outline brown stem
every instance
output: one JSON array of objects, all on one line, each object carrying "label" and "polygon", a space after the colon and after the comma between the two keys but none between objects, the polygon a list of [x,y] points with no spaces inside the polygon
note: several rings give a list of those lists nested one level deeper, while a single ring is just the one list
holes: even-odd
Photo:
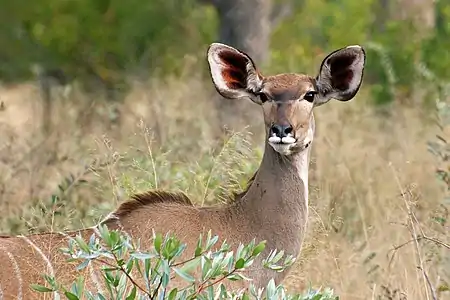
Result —
[{"label": "brown stem", "polygon": [[[119,270],[123,272],[134,286],[135,286],[144,293],[152,299],[153,299],[151,294],[145,289],[143,288],[138,284],[135,281],[126,271],[121,264],[119,267]],[[119,259],[117,258],[116,254],[112,252],[112,254],[117,264],[118,264]],[[118,267],[116,266],[115,266],[113,267]]]},{"label": "brown stem", "polygon": [[162,278],[160,278],[158,285],[155,290],[152,296],[150,296],[150,299],[153,300],[156,298],[158,291],[160,288],[162,284]]},{"label": "brown stem", "polygon": [[223,281],[227,277],[231,275],[237,271],[237,269],[233,269],[232,271],[216,280],[211,283],[207,285],[205,285],[206,281],[201,284],[198,290],[195,295],[197,295],[202,291],[205,289],[218,283],[221,281]]},{"label": "brown stem", "polygon": [[425,270],[420,267],[416,267],[423,272],[423,276],[425,277],[431,292],[431,297],[432,295],[433,300],[438,300],[436,293],[436,291],[431,282],[428,275]]},{"label": "brown stem", "polygon": [[195,256],[187,260],[177,263],[171,264],[171,267],[176,267],[187,263],[190,262],[206,253],[206,251],[203,251],[200,255],[196,256]]},{"label": "brown stem", "polygon": [[417,238],[413,239],[411,239],[397,246],[393,246],[395,247],[389,251],[396,251],[413,242],[424,240],[431,242],[432,242],[449,250],[450,250],[450,245],[437,239],[429,237],[425,235],[421,235],[423,236],[417,236]]}]

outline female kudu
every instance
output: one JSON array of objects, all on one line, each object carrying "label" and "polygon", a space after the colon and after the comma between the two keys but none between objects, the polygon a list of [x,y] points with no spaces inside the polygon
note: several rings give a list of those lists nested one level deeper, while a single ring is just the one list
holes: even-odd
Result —
[{"label": "female kudu", "polygon": [[[149,242],[152,238],[152,230],[163,233],[170,231],[188,245],[186,255],[192,253],[200,233],[210,230],[221,238],[234,243],[231,247],[236,247],[239,242],[247,243],[254,239],[267,241],[265,252],[252,266],[258,266],[271,250],[278,249],[295,256],[299,254],[306,229],[308,213],[308,166],[315,127],[313,109],[327,102],[332,98],[342,101],[351,100],[358,91],[362,80],[365,61],[365,51],[359,46],[351,46],[334,51],[325,58],[316,77],[300,74],[282,74],[265,77],[257,70],[251,58],[241,51],[219,43],[213,43],[206,52],[213,82],[218,92],[226,98],[238,98],[247,97],[261,106],[267,134],[263,158],[259,168],[250,182],[246,191],[225,206],[195,207],[185,195],[161,191],[153,191],[134,196],[132,200],[122,204],[101,223],[113,228],[119,228],[141,240],[141,245],[149,247]],[[0,259],[2,266],[0,273],[0,299],[37,299],[41,296],[30,289],[30,283],[44,284],[41,274],[46,273],[56,277],[62,284],[70,284],[78,274],[73,265],[66,262],[66,257],[56,250],[67,245],[67,236],[79,233],[86,238],[96,231],[95,227],[68,233],[50,233],[26,236],[4,237],[0,239]],[[286,276],[286,272],[280,273],[260,268],[249,270],[255,286],[265,286],[272,277],[278,283]],[[90,272],[86,279],[86,288],[92,291],[105,289],[99,279],[99,264],[93,262],[88,267]],[[229,282],[232,288],[243,287],[241,282]]]}]

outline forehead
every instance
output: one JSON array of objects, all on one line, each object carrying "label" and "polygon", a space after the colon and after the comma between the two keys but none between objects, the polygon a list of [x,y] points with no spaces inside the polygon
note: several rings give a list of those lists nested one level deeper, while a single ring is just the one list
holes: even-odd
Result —
[{"label": "forehead", "polygon": [[280,75],[270,76],[265,78],[263,83],[264,87],[264,91],[271,98],[276,101],[283,101],[294,100],[299,98],[305,93],[310,90],[314,90],[314,79],[310,76],[299,74],[278,74]]}]

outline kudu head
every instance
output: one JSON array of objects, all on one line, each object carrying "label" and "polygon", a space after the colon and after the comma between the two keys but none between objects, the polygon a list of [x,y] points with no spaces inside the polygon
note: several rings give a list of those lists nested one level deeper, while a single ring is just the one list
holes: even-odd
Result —
[{"label": "kudu head", "polygon": [[224,97],[230,99],[245,97],[262,106],[264,115],[268,143],[281,155],[289,155],[300,152],[309,147],[313,139],[315,125],[312,112],[314,108],[328,102],[332,98],[341,101],[347,101],[353,98],[358,91],[362,81],[365,58],[365,52],[361,46],[350,46],[336,50],[328,55],[323,61],[316,77],[303,74],[281,74],[264,77],[257,69],[252,59],[245,53],[232,47],[218,43],[212,43],[208,49],[207,54],[212,79],[217,91]]}]

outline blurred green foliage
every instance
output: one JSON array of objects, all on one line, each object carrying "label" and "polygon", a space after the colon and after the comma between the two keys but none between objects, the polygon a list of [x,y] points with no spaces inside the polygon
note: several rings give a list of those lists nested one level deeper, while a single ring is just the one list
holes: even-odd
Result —
[{"label": "blurred green foliage", "polygon": [[[98,77],[107,82],[118,83],[123,79],[123,74],[157,75],[181,72],[185,63],[183,57],[203,55],[208,44],[217,38],[218,24],[217,13],[213,7],[196,0],[154,0],[150,1],[134,0],[127,1],[111,0],[47,0],[35,1],[15,0],[0,0],[0,79],[5,80],[17,80],[31,76],[30,65],[36,61],[46,66],[58,66],[70,74],[79,78]],[[410,92],[422,75],[420,70],[426,69],[442,81],[450,79],[450,56],[448,50],[450,46],[450,3],[446,1],[436,1],[436,27],[425,39],[418,39],[414,25],[407,21],[400,21],[390,18],[379,0],[304,0],[293,2],[293,13],[275,28],[272,33],[270,60],[267,69],[273,72],[288,71],[315,72],[318,64],[328,52],[348,44],[360,44],[366,47],[367,53],[366,82],[370,83],[376,103],[387,103],[393,100],[395,91]]]},{"label": "blurred green foliage", "polygon": [[[450,80],[450,55],[448,51],[450,47],[450,1],[435,1],[436,25],[426,38],[420,40],[412,22],[395,20],[388,17],[388,12],[380,5],[381,1],[377,0],[340,0],[336,1],[322,0],[304,0],[296,9],[294,15],[284,22],[274,32],[272,38],[272,62],[277,72],[284,71],[307,71],[313,74],[317,71],[318,65],[324,57],[329,52],[349,44],[359,44],[365,47],[367,55],[365,74],[365,82],[370,84],[374,101],[378,104],[389,103],[394,99],[395,91],[399,91],[404,95],[410,93],[419,80],[424,80],[423,68],[440,82],[434,82],[430,89],[436,89],[440,83]],[[431,98],[432,104],[436,98]]]},{"label": "blurred green foliage", "polygon": [[30,64],[38,62],[47,67],[60,67],[70,74],[77,76],[97,75],[103,79],[115,81],[125,71],[130,72],[163,70],[169,72],[175,71],[184,54],[197,51],[204,41],[213,39],[212,33],[216,31],[214,24],[214,12],[211,7],[198,5],[197,0],[154,0],[150,1],[134,0],[127,1],[113,0],[65,0],[19,1],[0,0],[0,77],[5,80],[13,80],[31,75]]}]

